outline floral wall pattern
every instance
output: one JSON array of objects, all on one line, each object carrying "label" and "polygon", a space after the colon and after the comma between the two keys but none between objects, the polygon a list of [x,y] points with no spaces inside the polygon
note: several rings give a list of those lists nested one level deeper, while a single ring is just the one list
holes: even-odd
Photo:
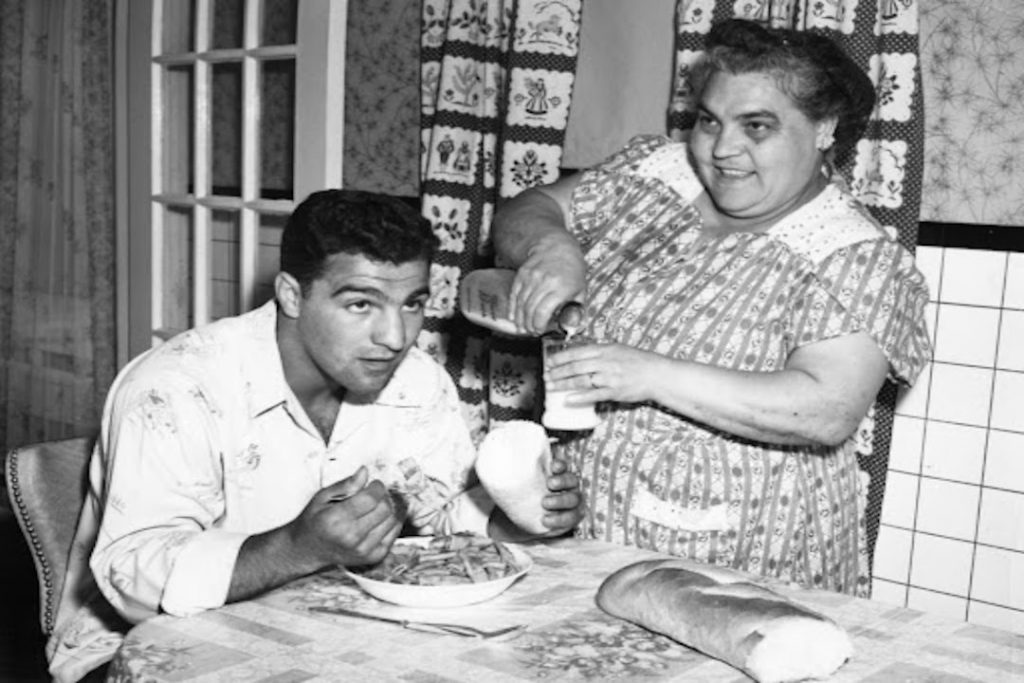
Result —
[{"label": "floral wall pattern", "polygon": [[404,196],[419,196],[420,122],[419,58],[420,54],[420,3],[372,0],[349,0],[346,57],[345,116],[343,184],[347,188],[379,191]]},{"label": "floral wall pattern", "polygon": [[1001,225],[1024,225],[1024,160],[1020,157],[1024,146],[1024,62],[1018,55],[1024,44],[1024,15],[1020,0],[934,0],[920,5],[920,45],[925,108],[925,161],[921,219],[928,221]]}]

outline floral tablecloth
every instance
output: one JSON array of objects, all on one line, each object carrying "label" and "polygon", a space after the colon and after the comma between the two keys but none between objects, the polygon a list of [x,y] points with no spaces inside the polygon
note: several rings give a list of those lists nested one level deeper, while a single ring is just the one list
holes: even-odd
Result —
[{"label": "floral tablecloth", "polygon": [[[110,681],[268,681],[283,682],[361,680],[425,683],[467,681],[492,683],[531,680],[667,680],[739,682],[750,679],[734,668],[601,611],[593,601],[598,587],[607,574],[631,562],[659,556],[632,548],[596,542],[564,539],[525,547],[534,560],[533,569],[500,597],[480,605],[448,610],[411,610],[390,606],[365,595],[339,571],[330,571],[297,581],[264,596],[185,619],[161,616],[133,628],[109,669]],[[947,682],[1024,680],[1024,636],[843,595],[774,584],[772,588],[835,619],[852,635],[856,655],[833,677],[833,681],[938,681]],[[391,624],[311,610],[339,607],[404,618],[462,623],[487,628],[524,623],[519,632],[492,640],[419,632]]]}]

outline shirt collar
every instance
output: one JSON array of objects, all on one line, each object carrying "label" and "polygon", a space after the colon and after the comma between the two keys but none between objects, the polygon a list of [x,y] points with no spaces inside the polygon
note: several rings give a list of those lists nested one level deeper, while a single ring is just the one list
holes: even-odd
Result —
[{"label": "shirt collar", "polygon": [[287,402],[292,393],[285,379],[276,337],[277,306],[275,301],[272,300],[246,315],[249,328],[250,351],[245,361],[249,366],[246,373],[249,383],[249,414],[255,417]]}]

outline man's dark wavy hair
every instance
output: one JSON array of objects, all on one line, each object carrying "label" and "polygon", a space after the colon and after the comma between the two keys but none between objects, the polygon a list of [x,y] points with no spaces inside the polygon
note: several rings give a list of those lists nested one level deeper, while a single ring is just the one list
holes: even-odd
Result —
[{"label": "man's dark wavy hair", "polygon": [[707,38],[705,52],[690,71],[690,84],[698,101],[711,77],[720,71],[732,74],[763,73],[771,75],[779,87],[809,119],[816,122],[833,117],[838,119],[833,150],[837,161],[843,158],[864,133],[875,104],[875,89],[868,75],[832,40],[820,33],[770,28],[749,20],[733,19],[714,24]]},{"label": "man's dark wavy hair", "polygon": [[420,260],[430,263],[434,258],[439,242],[428,221],[403,199],[382,194],[355,190],[331,189],[311,193],[293,212],[285,226],[280,247],[280,270],[291,274],[300,284],[304,296],[308,294],[312,282],[323,274],[328,258],[339,253],[363,256],[372,261],[397,265]]}]

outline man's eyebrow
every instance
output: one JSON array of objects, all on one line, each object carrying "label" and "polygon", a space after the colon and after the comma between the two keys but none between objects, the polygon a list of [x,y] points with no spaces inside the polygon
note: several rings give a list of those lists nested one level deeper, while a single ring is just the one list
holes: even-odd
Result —
[{"label": "man's eyebrow", "polygon": [[330,296],[337,296],[350,293],[361,294],[383,298],[383,291],[376,287],[369,285],[360,285],[349,283],[344,283],[333,290]]},{"label": "man's eyebrow", "polygon": [[417,289],[410,293],[408,298],[410,299],[422,297],[429,297],[430,293],[429,285],[425,285]]}]

